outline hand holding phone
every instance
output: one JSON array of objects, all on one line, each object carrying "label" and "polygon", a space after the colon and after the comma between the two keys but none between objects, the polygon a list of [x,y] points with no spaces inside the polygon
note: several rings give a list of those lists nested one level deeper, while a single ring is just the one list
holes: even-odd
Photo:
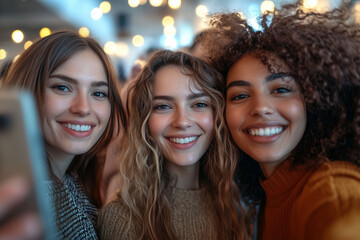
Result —
[{"label": "hand holding phone", "polygon": [[[49,189],[46,188],[45,181],[49,179],[45,154],[40,128],[40,124],[36,105],[32,95],[27,92],[23,91],[7,89],[0,89],[0,185],[4,187],[0,189],[0,234],[15,228],[20,224],[26,224],[26,220],[31,216],[36,220],[39,215],[43,226],[42,237],[36,239],[55,239],[54,222],[51,212],[51,204],[46,197],[46,193]],[[9,192],[4,196],[1,191]],[[12,182],[14,178],[18,181]],[[36,222],[32,222],[35,227]],[[19,182],[23,181],[24,185]]]}]

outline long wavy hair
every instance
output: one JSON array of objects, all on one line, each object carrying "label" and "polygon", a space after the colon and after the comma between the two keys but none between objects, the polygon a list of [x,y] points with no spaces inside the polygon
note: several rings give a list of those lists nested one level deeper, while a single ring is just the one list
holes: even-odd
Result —
[{"label": "long wavy hair", "polygon": [[[117,126],[120,130],[120,122],[125,123],[125,116],[118,89],[118,81],[114,70],[111,61],[97,41],[92,38],[85,38],[81,37],[76,33],[69,31],[60,31],[52,34],[35,42],[21,54],[19,58],[14,62],[6,74],[3,79],[2,86],[7,87],[12,87],[29,90],[35,96],[40,114],[42,116],[41,107],[44,103],[44,91],[46,83],[53,72],[75,54],[81,51],[89,49],[95,53],[101,61],[105,70],[108,82],[109,88],[108,98],[111,105],[111,115],[107,126],[104,132],[98,141],[88,152],[75,156],[66,172],[77,172],[83,188],[90,201],[98,207],[102,205],[102,201],[100,191],[100,183],[102,175],[103,165],[105,159],[99,157],[101,152],[109,143],[113,136],[113,129]],[[56,178],[53,173],[51,177]]]},{"label": "long wavy hair", "polygon": [[171,197],[166,190],[173,182],[164,165],[165,159],[161,153],[160,146],[149,134],[148,122],[153,106],[153,82],[159,69],[169,65],[175,65],[180,67],[183,74],[189,76],[195,85],[200,87],[210,98],[214,116],[214,136],[206,153],[200,161],[200,182],[207,185],[215,202],[217,214],[220,221],[220,239],[228,238],[229,234],[232,239],[242,239],[241,235],[244,234],[243,227],[239,220],[240,207],[237,187],[232,177],[236,167],[236,151],[231,144],[224,118],[224,100],[221,90],[215,90],[222,88],[221,75],[204,62],[185,53],[163,50],[155,53],[129,88],[130,93],[127,99],[128,125],[125,136],[122,140],[122,149],[120,157],[120,167],[122,188],[118,195],[130,212],[129,225],[141,226],[141,239],[177,239],[175,234],[170,215],[171,203]]},{"label": "long wavy hair", "polygon": [[[212,32],[203,38],[204,43],[207,47],[204,54],[207,61],[221,72],[225,79],[229,68],[245,54],[251,54],[261,60],[271,73],[276,69],[275,62],[269,60],[269,56],[275,56],[289,67],[289,71],[300,87],[307,108],[307,125],[303,138],[292,153],[292,163],[293,167],[306,164],[309,168],[313,168],[326,160],[344,160],[360,165],[360,45],[360,25],[355,22],[348,6],[344,1],[340,7],[324,13],[307,11],[302,9],[302,0],[293,4],[285,5],[271,13],[264,14],[261,19],[262,31],[255,31],[244,18],[237,13],[226,13],[213,15],[211,22]],[[260,200],[264,198],[264,193],[259,183],[262,173],[258,163],[240,151],[242,155],[239,162],[237,180],[240,190],[244,196],[251,200]],[[227,84],[224,80],[223,85]]]}]

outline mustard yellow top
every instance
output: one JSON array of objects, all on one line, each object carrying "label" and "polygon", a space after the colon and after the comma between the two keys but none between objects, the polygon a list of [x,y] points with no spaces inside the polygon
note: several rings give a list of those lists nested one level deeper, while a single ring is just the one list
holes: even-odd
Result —
[{"label": "mustard yellow top", "polygon": [[327,161],[314,170],[308,170],[304,167],[299,167],[292,171],[289,162],[284,162],[274,173],[270,178],[260,181],[266,193],[266,201],[265,206],[259,218],[259,239],[267,240],[269,239],[314,240],[325,239],[329,240],[340,239],[360,239],[360,169],[356,166],[348,162],[337,161],[333,162]]}]

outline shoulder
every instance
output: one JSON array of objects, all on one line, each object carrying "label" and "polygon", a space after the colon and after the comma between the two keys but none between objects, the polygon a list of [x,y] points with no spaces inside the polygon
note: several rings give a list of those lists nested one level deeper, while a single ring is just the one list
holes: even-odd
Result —
[{"label": "shoulder", "polygon": [[319,238],[324,230],[328,229],[330,225],[347,215],[351,215],[356,212],[360,213],[360,169],[355,165],[348,162],[339,162],[325,162],[309,175],[308,179],[303,188],[299,196],[295,202],[292,211],[292,224],[296,225],[297,229],[304,234],[303,239],[314,239],[313,234],[320,234],[315,238]]}]

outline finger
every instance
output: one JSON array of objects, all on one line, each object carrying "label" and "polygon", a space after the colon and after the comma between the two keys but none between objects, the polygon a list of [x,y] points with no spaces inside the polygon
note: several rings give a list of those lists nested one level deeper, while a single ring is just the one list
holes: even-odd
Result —
[{"label": "finger", "polygon": [[16,177],[5,181],[1,183],[0,184],[0,219],[3,217],[10,211],[18,204],[24,200],[30,192],[29,190],[30,188],[28,184],[25,179],[20,177]]}]

